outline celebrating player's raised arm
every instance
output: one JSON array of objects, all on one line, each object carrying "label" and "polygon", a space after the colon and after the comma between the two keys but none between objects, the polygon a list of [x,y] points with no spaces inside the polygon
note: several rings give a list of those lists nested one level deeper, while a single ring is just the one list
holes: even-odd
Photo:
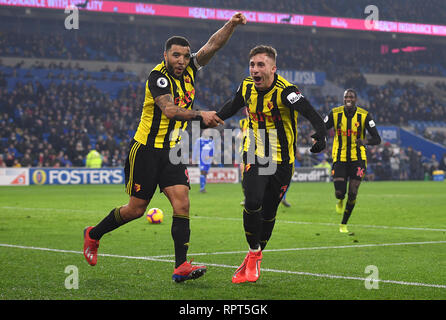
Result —
[{"label": "celebrating player's raised arm", "polygon": [[216,52],[224,46],[231,36],[237,26],[241,24],[246,24],[247,20],[245,16],[242,13],[238,12],[233,15],[231,19],[225,23],[225,25],[213,34],[208,41],[197,53],[197,61],[200,66],[204,66],[209,63],[209,62]]}]

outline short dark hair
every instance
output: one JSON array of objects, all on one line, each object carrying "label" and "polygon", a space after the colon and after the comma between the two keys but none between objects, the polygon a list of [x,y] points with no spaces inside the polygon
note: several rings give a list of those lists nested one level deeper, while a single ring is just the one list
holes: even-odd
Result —
[{"label": "short dark hair", "polygon": [[170,37],[165,43],[165,45],[164,50],[167,51],[173,46],[171,45],[179,45],[185,47],[190,47],[190,45],[189,41],[185,38],[181,36],[172,36],[174,37]]},{"label": "short dark hair", "polygon": [[253,48],[252,48],[249,54],[249,58],[251,58],[256,55],[264,53],[265,54],[269,57],[276,61],[277,56],[277,52],[276,49],[271,46],[263,45],[259,45]]},{"label": "short dark hair", "polygon": [[346,93],[351,92],[355,95],[355,98],[357,98],[357,94],[356,90],[352,88],[349,88],[345,90],[344,93],[344,97]]}]

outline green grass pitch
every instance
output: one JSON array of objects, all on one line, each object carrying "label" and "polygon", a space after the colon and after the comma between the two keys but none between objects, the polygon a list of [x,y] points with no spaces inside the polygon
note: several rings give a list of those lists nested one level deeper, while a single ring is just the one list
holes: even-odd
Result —
[{"label": "green grass pitch", "polygon": [[[151,225],[143,218],[133,221],[102,237],[99,251],[98,264],[94,267],[89,266],[82,255],[84,226],[97,224],[113,208],[128,202],[122,185],[0,187],[0,300],[49,299],[130,299],[175,300],[179,299],[202,300],[338,300],[342,299],[383,300],[417,299],[445,300],[446,293],[446,182],[366,182],[361,185],[355,209],[349,221],[349,235],[338,232],[341,216],[335,213],[335,201],[332,183],[293,183],[286,197],[293,207],[279,207],[275,230],[263,256],[261,278],[255,283],[231,284],[231,276],[248,251],[242,225],[241,185],[208,184],[206,194],[199,193],[196,184],[191,188],[191,244],[188,257],[208,266],[208,272],[200,279],[177,284],[170,279],[173,269],[173,243],[170,235],[171,209],[166,197],[157,192],[149,206],[164,209],[165,221],[159,225]],[[77,270],[78,287],[68,289],[75,273],[69,270]]]}]

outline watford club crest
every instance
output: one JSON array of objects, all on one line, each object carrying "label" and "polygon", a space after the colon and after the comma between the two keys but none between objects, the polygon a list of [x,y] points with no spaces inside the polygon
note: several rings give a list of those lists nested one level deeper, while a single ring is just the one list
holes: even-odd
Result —
[{"label": "watford club crest", "polygon": [[139,184],[134,184],[134,190],[135,192],[139,192],[141,189],[141,185]]}]

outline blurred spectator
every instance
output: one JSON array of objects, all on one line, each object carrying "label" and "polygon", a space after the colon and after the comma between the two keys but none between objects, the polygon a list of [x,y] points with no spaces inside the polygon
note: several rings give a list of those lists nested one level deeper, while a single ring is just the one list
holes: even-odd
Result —
[{"label": "blurred spectator", "polygon": [[409,179],[412,180],[421,180],[423,177],[422,166],[421,159],[421,155],[411,147],[408,147],[407,151],[407,155],[409,160]]},{"label": "blurred spectator", "polygon": [[446,173],[446,152],[441,159],[439,163],[439,169],[445,171]]},{"label": "blurred spectator", "polygon": [[409,159],[407,155],[405,150],[402,148],[400,148],[398,153],[400,161],[399,178],[399,180],[408,180],[409,178]]},{"label": "blurred spectator", "polygon": [[3,158],[4,158],[3,154],[0,154],[0,168],[2,168],[6,167],[6,163],[5,163]]},{"label": "blurred spectator", "polygon": [[313,166],[316,168],[325,168],[329,170],[330,172],[331,170],[331,166],[326,159],[324,159],[318,164]]},{"label": "blurred spectator", "polygon": [[[386,142],[383,149],[381,153],[382,169],[383,170],[382,175],[383,180],[387,180],[391,179],[392,175],[391,162],[392,155],[392,151],[390,148],[391,144],[388,142]],[[399,159],[397,165],[399,169]],[[395,157],[395,161],[397,161]]]},{"label": "blurred spectator", "polygon": [[391,176],[391,180],[399,180],[400,170],[400,159],[398,155],[394,153],[392,153],[390,157],[390,162]]},{"label": "blurred spectator", "polygon": [[90,151],[88,153],[86,157],[86,167],[89,168],[101,168],[102,166],[103,160],[103,156],[95,149],[91,149],[93,148],[89,147]]},{"label": "blurred spectator", "polygon": [[437,159],[435,154],[432,154],[431,157],[428,162],[428,170],[430,178],[431,180],[433,176],[433,171],[438,170],[440,165]]}]

